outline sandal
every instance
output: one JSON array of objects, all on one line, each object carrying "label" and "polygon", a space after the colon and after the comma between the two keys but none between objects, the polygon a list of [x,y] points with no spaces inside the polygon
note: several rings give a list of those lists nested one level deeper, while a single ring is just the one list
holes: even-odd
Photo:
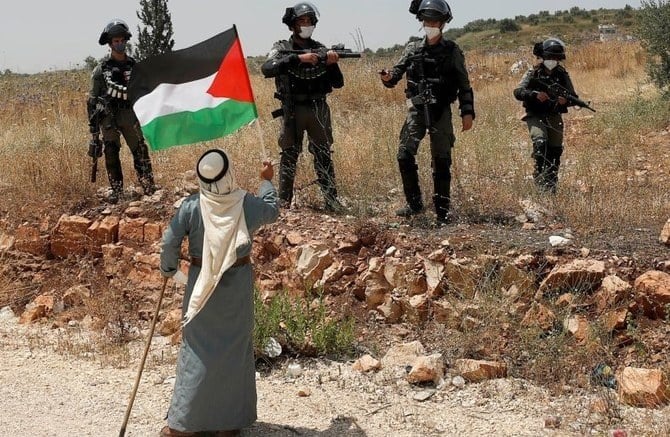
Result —
[{"label": "sandal", "polygon": [[159,436],[162,437],[194,437],[198,435],[197,433],[193,432],[184,432],[172,429],[167,426],[166,426],[161,429]]}]

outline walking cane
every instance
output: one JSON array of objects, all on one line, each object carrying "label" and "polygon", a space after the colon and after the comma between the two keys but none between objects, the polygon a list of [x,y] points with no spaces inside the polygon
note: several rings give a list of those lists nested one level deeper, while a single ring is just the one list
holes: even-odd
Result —
[{"label": "walking cane", "polygon": [[127,425],[134,401],[138,388],[145,363],[148,354],[159,313],[163,297],[166,287],[168,279],[169,278],[165,277],[159,297],[149,333],[147,338],[144,352],[136,378],[134,385],[126,411],[123,423],[119,433],[119,437],[124,437]]}]

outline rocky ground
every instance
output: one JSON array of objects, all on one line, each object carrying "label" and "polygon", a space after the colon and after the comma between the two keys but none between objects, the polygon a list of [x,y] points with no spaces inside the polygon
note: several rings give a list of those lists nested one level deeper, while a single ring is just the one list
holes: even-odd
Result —
[{"label": "rocky ground", "polygon": [[[670,430],[669,409],[644,409],[620,406],[621,419],[612,424],[603,407],[612,394],[580,389],[558,396],[520,379],[498,379],[461,386],[457,379],[451,379],[437,387],[411,385],[401,378],[395,379],[382,372],[363,373],[353,370],[351,363],[320,360],[298,360],[301,370],[288,372],[286,362],[258,375],[258,422],[243,432],[243,436],[372,436],[487,435],[528,436],[603,435],[615,429],[627,429],[628,435],[647,436],[667,435]],[[74,326],[56,330],[42,324],[21,326],[16,318],[4,310],[0,320],[0,396],[3,400],[0,421],[3,436],[117,436],[122,423],[143,347],[140,341],[130,344],[127,366],[112,365],[104,356],[74,353],[78,344],[86,346],[90,335]],[[153,436],[163,426],[174,379],[174,365],[168,362],[177,350],[162,337],[155,337],[128,425],[127,436]]]},{"label": "rocky ground", "polygon": [[[637,408],[621,404],[615,391],[587,381],[596,357],[585,360],[583,354],[606,357],[615,371],[630,366],[668,371],[670,331],[662,304],[645,313],[649,287],[662,301],[667,286],[670,258],[662,239],[670,239],[670,230],[635,230],[615,238],[598,240],[566,229],[548,207],[525,200],[509,216],[493,222],[461,217],[447,227],[434,228],[430,214],[403,223],[384,215],[363,220],[345,215],[328,215],[305,206],[283,212],[279,222],[262,230],[256,237],[253,257],[260,291],[267,300],[284,288],[296,296],[309,296],[310,283],[323,289],[325,301],[333,317],[350,316],[356,320],[358,350],[349,363],[310,359],[301,350],[258,366],[259,422],[244,435],[403,436],[446,435],[568,435],[603,434],[618,427],[634,435],[662,435],[670,433],[669,407]],[[0,234],[0,309],[1,398],[0,429],[19,436],[115,435],[120,425],[147,329],[162,281],[156,270],[159,237],[179,198],[189,190],[159,193],[152,198],[132,199],[112,207],[80,207],[70,217],[23,223],[14,234]],[[130,423],[128,435],[153,435],[163,425],[173,380],[177,335],[167,320],[181,305],[179,291],[168,294],[161,321]],[[424,382],[409,382],[405,371],[411,360],[401,366],[383,365],[381,370],[354,371],[352,361],[367,352],[381,360],[391,348],[414,340],[422,342],[427,354],[438,354],[442,369]],[[568,359],[529,371],[541,357],[531,358],[514,331],[536,324],[551,341],[557,329],[568,331],[566,344],[551,352]],[[506,364],[507,377],[473,382],[462,381],[454,363],[459,358],[473,358]],[[591,340],[590,332],[600,329],[612,310],[616,316],[607,335]],[[656,272],[651,287],[637,280],[650,271]],[[572,273],[555,272],[557,268],[577,262]],[[299,375],[289,375],[288,364],[300,364]],[[613,344],[598,343],[604,338],[614,339]]]}]

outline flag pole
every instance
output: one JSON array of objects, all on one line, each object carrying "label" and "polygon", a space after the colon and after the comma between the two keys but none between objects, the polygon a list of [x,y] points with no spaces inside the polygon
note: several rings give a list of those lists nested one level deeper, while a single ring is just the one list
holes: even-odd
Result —
[{"label": "flag pole", "polygon": [[259,138],[260,142],[261,152],[261,157],[263,161],[270,160],[270,156],[268,155],[266,147],[265,148],[264,136],[262,128],[260,124],[260,120],[261,119],[257,118],[254,124],[256,125]]},{"label": "flag pole", "polygon": [[[260,125],[260,119],[258,118],[258,114],[256,114],[256,118],[254,121],[256,125],[259,138],[260,142],[261,152],[261,159],[264,161],[270,159],[265,146],[264,137],[262,129]],[[246,63],[246,59],[244,56],[244,52],[236,25],[233,23],[233,27],[236,39],[238,40],[240,45],[240,49],[242,53],[242,58],[244,62],[247,73],[246,77],[248,82],[249,90],[250,88],[252,95],[254,103],[255,101],[255,97],[253,94],[253,87],[251,86],[250,77],[248,73],[248,67]]]}]

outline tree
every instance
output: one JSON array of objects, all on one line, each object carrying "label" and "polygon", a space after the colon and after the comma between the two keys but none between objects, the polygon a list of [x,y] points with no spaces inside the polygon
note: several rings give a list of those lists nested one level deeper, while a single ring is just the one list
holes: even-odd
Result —
[{"label": "tree", "polygon": [[641,40],[649,55],[648,68],[649,75],[656,85],[665,92],[665,97],[670,97],[670,38],[667,37],[670,35],[670,2],[666,0],[643,0],[637,18],[636,34]]},{"label": "tree", "polygon": [[84,66],[87,70],[91,71],[95,69],[95,68],[98,64],[98,59],[97,61],[94,57],[89,55],[84,60]]},{"label": "tree", "polygon": [[174,45],[171,15],[168,10],[167,0],[140,0],[140,6],[141,10],[137,12],[137,16],[144,25],[142,30],[138,25],[138,41],[134,53],[135,57],[139,60],[145,59],[151,56],[162,54],[171,51]]}]

